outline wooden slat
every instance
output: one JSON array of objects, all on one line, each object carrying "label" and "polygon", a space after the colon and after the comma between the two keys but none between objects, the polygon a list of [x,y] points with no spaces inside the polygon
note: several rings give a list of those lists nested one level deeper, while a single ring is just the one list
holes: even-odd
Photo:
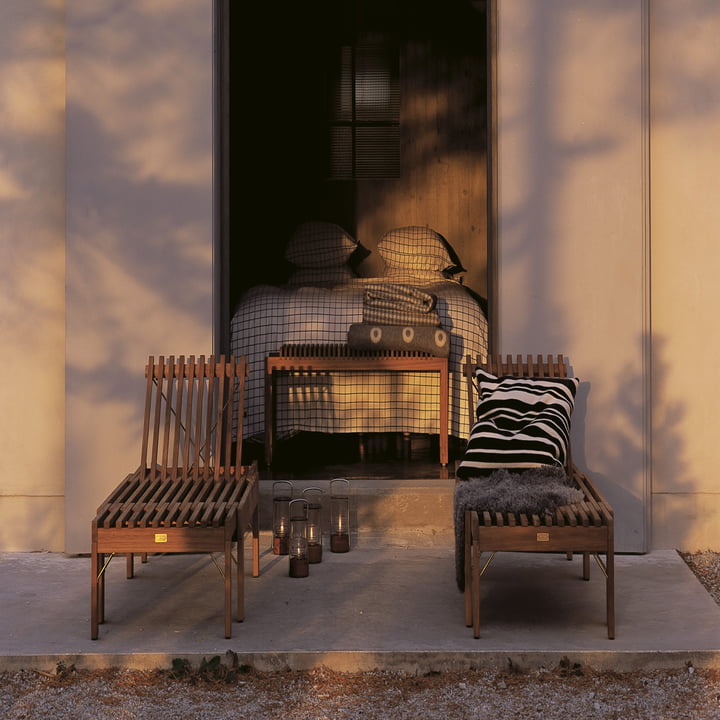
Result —
[{"label": "wooden slat", "polygon": [[598,526],[602,524],[600,516],[595,507],[591,503],[584,501],[580,504],[587,515],[590,521],[594,525]]},{"label": "wooden slat", "polygon": [[163,397],[165,381],[165,360],[164,356],[160,356],[158,365],[153,368],[155,383],[153,404],[152,427],[152,437],[150,445],[150,454],[148,467],[151,478],[154,476],[159,466],[159,459],[158,455],[160,440],[160,430],[163,402]]},{"label": "wooden slat", "polygon": [[174,380],[177,387],[175,405],[173,416],[173,440],[171,457],[169,461],[171,470],[171,477],[174,481],[177,477],[178,468],[180,464],[181,433],[183,432],[183,414],[182,410],[185,399],[186,380],[185,379],[185,356],[180,356],[175,366]]},{"label": "wooden slat", "polygon": [[172,420],[174,401],[173,394],[176,388],[175,377],[175,360],[174,356],[170,356],[165,370],[166,378],[166,384],[164,402],[164,417],[161,446],[161,467],[167,467],[172,440],[172,429],[173,425]]},{"label": "wooden slat", "polygon": [[145,371],[146,379],[145,402],[145,407],[143,419],[143,428],[141,446],[141,454],[139,468],[148,468],[148,445],[150,437],[150,423],[151,401],[154,384],[154,357],[150,356]]},{"label": "wooden slat", "polygon": [[205,386],[202,380],[205,375],[205,356],[201,355],[195,366],[195,381],[194,385],[196,389],[195,396],[195,409],[193,418],[191,435],[192,449],[191,455],[192,459],[191,465],[195,471],[200,467],[202,447],[203,407],[205,392]]}]

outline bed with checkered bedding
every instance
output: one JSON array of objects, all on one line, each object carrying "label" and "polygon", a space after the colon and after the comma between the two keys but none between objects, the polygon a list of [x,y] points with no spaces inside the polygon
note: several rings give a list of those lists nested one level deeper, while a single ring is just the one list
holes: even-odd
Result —
[{"label": "bed with checkered bedding", "polygon": [[[277,382],[277,438],[287,437],[302,431],[332,433],[392,432],[438,434],[438,375],[419,372],[344,372],[309,375],[283,375]],[[247,290],[236,307],[231,324],[231,353],[246,356],[250,368],[245,390],[246,417],[243,425],[245,438],[262,441],[264,429],[264,383],[265,357],[286,345],[346,344],[350,325],[363,322],[363,299],[368,286],[389,280],[385,278],[354,278],[334,286],[296,285],[280,286],[260,285]],[[442,326],[450,338],[449,360],[450,382],[449,434],[461,439],[467,439],[467,390],[463,378],[462,363],[466,356],[485,356],[487,351],[487,319],[480,298],[454,279],[420,280],[395,276],[393,283],[410,284],[437,297],[436,308]]]}]

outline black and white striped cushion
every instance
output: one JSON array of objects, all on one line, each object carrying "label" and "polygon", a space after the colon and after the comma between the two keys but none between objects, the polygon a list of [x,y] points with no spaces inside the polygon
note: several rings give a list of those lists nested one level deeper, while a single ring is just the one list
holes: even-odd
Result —
[{"label": "black and white striped cushion", "polygon": [[457,470],[458,477],[465,478],[483,474],[495,468],[512,468],[521,469],[544,465],[562,466],[566,463],[569,444],[570,419],[579,382],[577,378],[521,378],[509,376],[498,377],[477,368],[475,373],[479,386],[479,398],[476,410],[476,421],[472,427],[464,456]]}]

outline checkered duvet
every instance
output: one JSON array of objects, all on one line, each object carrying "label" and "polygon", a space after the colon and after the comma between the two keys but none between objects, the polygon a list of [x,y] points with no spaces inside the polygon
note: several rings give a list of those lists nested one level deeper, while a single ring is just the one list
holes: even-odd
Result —
[{"label": "checkered duvet", "polygon": [[[406,372],[350,373],[320,373],[312,376],[284,375],[277,381],[277,437],[286,437],[301,431],[337,433],[380,432],[438,433],[438,378],[436,374]],[[347,344],[349,325],[363,322],[363,298],[366,287],[388,279],[357,278],[350,283],[332,287],[294,286],[279,287],[264,285],[253,287],[243,295],[233,315],[231,327],[231,353],[247,357],[250,374],[246,382],[244,437],[262,440],[264,429],[264,365],[266,356],[287,344]],[[485,357],[487,350],[487,318],[475,295],[454,280],[434,280],[414,285],[438,298],[436,306],[442,326],[450,335],[450,435],[466,440],[468,432],[467,397],[461,364],[466,355]]]}]

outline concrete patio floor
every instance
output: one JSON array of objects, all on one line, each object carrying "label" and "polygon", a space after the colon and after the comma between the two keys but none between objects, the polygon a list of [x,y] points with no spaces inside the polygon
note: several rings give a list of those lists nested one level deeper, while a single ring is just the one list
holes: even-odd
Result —
[{"label": "concrete patio floor", "polygon": [[[194,664],[232,650],[240,661],[259,670],[301,669],[322,666],[341,671],[384,670],[418,673],[476,668],[553,667],[563,658],[599,669],[674,668],[691,662],[697,667],[720,667],[720,609],[674,550],[616,557],[616,640],[609,640],[606,633],[604,578],[594,562],[589,583],[580,579],[581,559],[555,555],[499,553],[483,578],[481,639],[473,639],[471,628],[465,627],[463,596],[456,586],[453,545],[415,547],[411,539],[389,543],[370,538],[356,542],[349,553],[331,553],[326,546],[321,564],[311,565],[308,578],[289,578],[287,557],[272,555],[269,534],[261,534],[261,576],[245,580],[246,621],[233,624],[233,638],[223,637],[223,594],[221,578],[211,558],[203,555],[151,556],[146,564],[137,563],[135,579],[126,580],[124,558],[114,559],[107,571],[106,619],[95,642],[90,639],[90,558],[51,553],[0,553],[0,670],[31,668],[54,671],[59,661],[81,668],[170,668],[174,658],[184,657]],[[249,551],[246,547],[246,572],[251,568]]]}]

